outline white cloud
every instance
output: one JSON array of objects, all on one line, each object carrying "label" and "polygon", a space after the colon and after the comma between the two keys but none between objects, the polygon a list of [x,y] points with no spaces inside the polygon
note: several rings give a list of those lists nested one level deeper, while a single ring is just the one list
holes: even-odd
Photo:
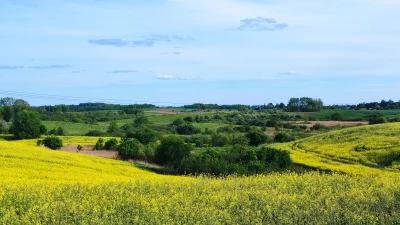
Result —
[{"label": "white cloud", "polygon": [[154,79],[165,80],[172,80],[176,79],[175,77],[171,75],[161,74],[159,75],[153,78],[156,78]]},{"label": "white cloud", "polygon": [[285,75],[291,75],[300,74],[298,72],[293,70],[290,70],[285,72],[281,72],[278,74]]}]

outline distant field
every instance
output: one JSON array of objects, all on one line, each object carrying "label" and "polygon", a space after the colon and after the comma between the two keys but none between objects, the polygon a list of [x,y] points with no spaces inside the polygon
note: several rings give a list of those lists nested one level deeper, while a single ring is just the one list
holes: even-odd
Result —
[{"label": "distant field", "polygon": [[378,112],[382,112],[387,118],[391,118],[396,116],[396,115],[400,114],[400,109],[394,110],[346,110],[334,109],[331,109],[327,110],[323,110],[319,112],[309,112],[311,113],[303,112],[288,112],[288,114],[295,115],[301,115],[305,117],[313,117],[319,120],[325,120],[330,119],[332,114],[337,113],[341,113],[343,116],[344,120],[354,121],[367,120],[368,115],[374,114],[374,113]]},{"label": "distant field", "polygon": [[385,171],[400,171],[400,123],[393,123],[391,124],[386,124],[349,128],[318,135],[288,143],[271,145],[272,146],[290,151],[292,159],[299,164],[320,169],[347,173],[352,174],[365,174],[369,173],[374,174]]}]

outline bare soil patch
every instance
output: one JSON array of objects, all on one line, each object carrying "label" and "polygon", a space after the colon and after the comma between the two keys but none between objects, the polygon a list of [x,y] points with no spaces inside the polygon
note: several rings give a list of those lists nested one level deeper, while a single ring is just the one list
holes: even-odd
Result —
[{"label": "bare soil patch", "polygon": [[118,152],[116,151],[96,150],[94,150],[94,146],[82,146],[82,150],[80,151],[77,150],[77,145],[66,145],[60,149],[60,151],[74,153],[87,155],[101,157],[106,158],[117,159],[118,157]]},{"label": "bare soil patch", "polygon": [[323,125],[331,127],[336,126],[352,126],[363,125],[367,125],[368,123],[369,122],[361,121],[311,121],[306,124],[303,122],[296,122],[297,124],[306,125],[307,127],[311,127],[318,123]]}]

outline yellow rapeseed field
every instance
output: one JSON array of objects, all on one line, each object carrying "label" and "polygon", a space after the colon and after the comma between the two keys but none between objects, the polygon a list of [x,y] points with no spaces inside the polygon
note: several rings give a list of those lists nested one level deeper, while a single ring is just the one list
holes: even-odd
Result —
[{"label": "yellow rapeseed field", "polygon": [[[326,174],[315,172],[300,174],[290,173],[240,177],[233,176],[225,178],[163,176],[140,170],[126,162],[55,151],[33,146],[33,141],[12,142],[0,140],[0,224],[400,224],[400,174],[393,168],[382,170],[358,163],[341,162],[332,160],[323,165],[328,169],[343,172],[349,171],[349,174]],[[293,158],[298,162],[309,163],[311,167],[318,164],[322,154],[316,149],[294,150]],[[322,140],[320,136],[303,142],[303,148],[311,147],[312,140]],[[371,146],[388,146],[377,143]],[[76,144],[82,140],[70,140]],[[302,159],[310,153],[310,158]],[[328,143],[329,139],[324,139],[324,143]],[[337,163],[337,167],[332,167],[333,163]],[[393,126],[394,131],[398,125]]]},{"label": "yellow rapeseed field", "polygon": [[[350,128],[318,135],[293,142],[273,145],[275,147],[290,151],[292,159],[295,163],[315,168],[332,171],[365,176],[374,176],[378,175],[391,176],[397,176],[400,171],[400,123],[393,123],[391,124],[385,124]],[[395,159],[395,163],[391,163],[391,159]]]}]

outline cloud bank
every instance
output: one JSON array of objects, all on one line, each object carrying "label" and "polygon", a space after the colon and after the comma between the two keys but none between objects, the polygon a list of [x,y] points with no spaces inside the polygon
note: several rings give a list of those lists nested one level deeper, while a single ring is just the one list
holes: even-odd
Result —
[{"label": "cloud bank", "polygon": [[266,18],[262,17],[258,16],[260,17],[254,18],[243,19],[239,22],[243,23],[236,29],[243,31],[248,30],[269,31],[281,30],[288,27],[288,23],[277,23],[277,21],[273,18]]}]

